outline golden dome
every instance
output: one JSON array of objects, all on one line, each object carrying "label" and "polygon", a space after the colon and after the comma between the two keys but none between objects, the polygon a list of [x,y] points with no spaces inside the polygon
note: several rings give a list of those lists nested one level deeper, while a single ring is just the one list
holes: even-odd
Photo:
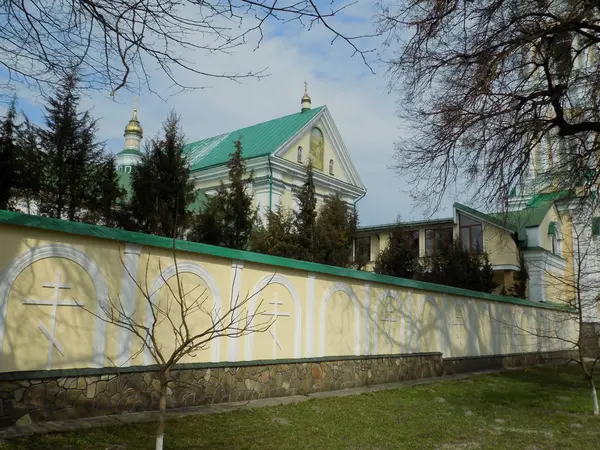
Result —
[{"label": "golden dome", "polygon": [[305,87],[304,94],[301,100],[302,110],[303,111],[309,110],[311,106],[311,99],[307,91],[307,82],[305,81],[304,83]]},{"label": "golden dome", "polygon": [[125,134],[137,134],[141,137],[143,137],[143,129],[138,119],[137,114],[137,109],[134,109],[133,116],[125,128]]}]

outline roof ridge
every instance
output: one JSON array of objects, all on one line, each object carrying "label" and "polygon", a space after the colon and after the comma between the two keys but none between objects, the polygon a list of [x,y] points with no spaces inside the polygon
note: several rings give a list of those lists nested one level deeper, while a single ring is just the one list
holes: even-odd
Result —
[{"label": "roof ridge", "polygon": [[324,109],[327,105],[321,105],[310,110],[293,113],[267,120],[250,125],[239,128],[226,132],[216,135],[209,136],[205,138],[190,142],[184,145],[186,147],[191,146],[194,144],[204,141],[217,138],[223,136],[230,135],[233,133],[251,128],[262,125],[279,120],[285,119],[294,116],[302,114],[306,114],[308,112],[312,112]]}]

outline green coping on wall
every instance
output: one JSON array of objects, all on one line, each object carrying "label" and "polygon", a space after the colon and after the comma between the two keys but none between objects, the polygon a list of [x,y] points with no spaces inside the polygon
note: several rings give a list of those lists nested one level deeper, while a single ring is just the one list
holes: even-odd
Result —
[{"label": "green coping on wall", "polygon": [[175,240],[168,238],[100,226],[30,215],[0,209],[0,224],[6,224],[46,230],[140,245],[181,251],[255,263],[269,266],[292,269],[337,276],[374,283],[379,283],[426,291],[485,300],[515,304],[524,306],[572,312],[576,312],[565,304],[549,303],[539,303],[517,298],[495,295],[464,289],[396,277],[302,261],[221,247],[181,240]]}]

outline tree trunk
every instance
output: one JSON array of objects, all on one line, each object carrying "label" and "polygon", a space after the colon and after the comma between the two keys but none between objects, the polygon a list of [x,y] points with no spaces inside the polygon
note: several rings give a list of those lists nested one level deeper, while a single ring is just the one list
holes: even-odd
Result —
[{"label": "tree trunk", "polygon": [[598,398],[595,385],[593,378],[590,378],[589,382],[591,387],[591,393],[592,397],[594,414],[595,416],[599,416],[600,414],[599,406],[598,402]]},{"label": "tree trunk", "polygon": [[160,389],[159,412],[159,418],[157,431],[156,438],[156,443],[155,450],[163,450],[163,446],[165,425],[167,394],[168,373],[168,369],[164,371],[162,369],[159,374],[160,378]]}]

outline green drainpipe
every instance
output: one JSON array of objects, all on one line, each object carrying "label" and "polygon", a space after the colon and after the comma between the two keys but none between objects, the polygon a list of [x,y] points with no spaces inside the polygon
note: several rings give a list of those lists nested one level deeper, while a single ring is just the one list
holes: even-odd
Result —
[{"label": "green drainpipe", "polygon": [[270,171],[269,182],[269,212],[273,211],[272,210],[272,197],[273,177],[270,153],[268,156],[269,173]]}]

